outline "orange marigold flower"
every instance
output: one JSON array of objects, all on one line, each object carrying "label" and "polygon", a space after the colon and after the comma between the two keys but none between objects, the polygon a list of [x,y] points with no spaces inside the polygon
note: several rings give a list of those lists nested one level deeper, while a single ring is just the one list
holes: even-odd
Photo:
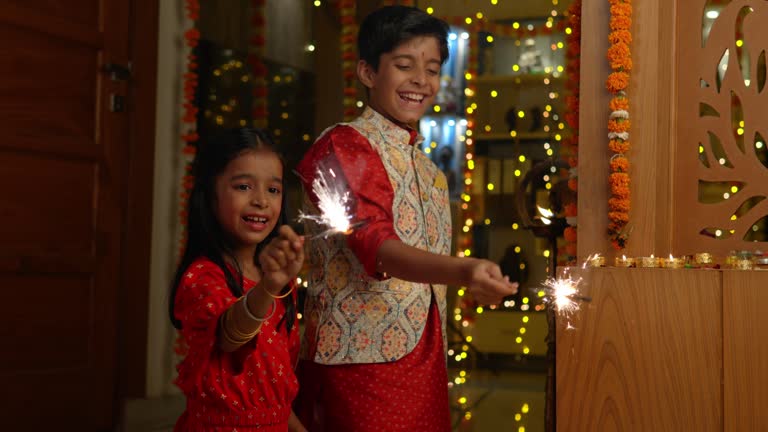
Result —
[{"label": "orange marigold flower", "polygon": [[620,198],[609,198],[609,206],[612,211],[615,211],[628,213],[630,209],[630,202],[628,199]]},{"label": "orange marigold flower", "polygon": [[627,172],[629,167],[629,160],[625,157],[616,157],[611,160],[610,165],[612,172]]},{"label": "orange marigold flower", "polygon": [[606,85],[607,89],[612,93],[616,93],[625,89],[626,89],[629,83],[629,75],[625,72],[614,72],[609,75]]},{"label": "orange marigold flower", "polygon": [[609,181],[612,186],[616,185],[621,186],[628,187],[630,183],[630,178],[627,173],[617,172],[609,174]]},{"label": "orange marigold flower", "polygon": [[572,178],[568,180],[568,187],[573,191],[577,192],[578,190],[578,182],[576,178]]},{"label": "orange marigold flower", "polygon": [[627,98],[623,97],[613,97],[610,102],[609,105],[612,111],[617,111],[622,110],[627,111],[629,108],[629,102]]},{"label": "orange marigold flower", "polygon": [[618,133],[625,132],[629,131],[631,124],[630,120],[626,119],[611,119],[608,123],[608,127],[609,131]]},{"label": "orange marigold flower", "polygon": [[620,16],[631,17],[632,13],[632,7],[630,4],[622,3],[618,3],[611,6],[610,11],[612,16]]},{"label": "orange marigold flower", "polygon": [[615,140],[609,140],[609,149],[614,153],[621,154],[625,153],[629,151],[631,147],[630,142],[617,139]]},{"label": "orange marigold flower", "polygon": [[564,231],[564,239],[568,242],[569,242],[573,243],[577,241],[577,231],[575,227],[566,227]]},{"label": "orange marigold flower", "polygon": [[570,217],[577,216],[577,205],[574,203],[569,203],[571,204],[566,204],[564,207],[564,213],[566,217]]},{"label": "orange marigold flower", "polygon": [[630,49],[628,44],[621,42],[615,43],[610,46],[607,52],[607,56],[609,60],[614,61],[619,58],[624,57],[630,56]]},{"label": "orange marigold flower", "polygon": [[610,27],[612,31],[621,30],[629,30],[631,27],[631,20],[629,17],[625,16],[613,15],[610,20]]},{"label": "orange marigold flower", "polygon": [[623,43],[629,45],[632,41],[632,37],[631,33],[627,30],[617,30],[610,33],[608,38],[610,43],[614,44]]},{"label": "orange marigold flower", "polygon": [[629,187],[618,185],[611,185],[611,192],[612,196],[623,199],[629,199],[630,195],[630,191]]},{"label": "orange marigold flower", "polygon": [[608,213],[609,220],[619,222],[623,222],[625,223],[629,221],[629,217],[628,213],[617,211],[612,211]]}]

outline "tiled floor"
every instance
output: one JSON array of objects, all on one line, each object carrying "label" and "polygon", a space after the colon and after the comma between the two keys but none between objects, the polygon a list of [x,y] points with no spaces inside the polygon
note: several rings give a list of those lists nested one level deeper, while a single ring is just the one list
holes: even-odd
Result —
[{"label": "tiled floor", "polygon": [[[471,372],[461,396],[466,396],[470,414],[468,421],[465,417],[465,411],[454,411],[454,432],[544,432],[545,374],[540,372],[506,371],[498,373],[477,370]],[[185,401],[180,396],[162,399],[131,401],[125,407],[125,423],[121,432],[171,432],[176,419],[183,409]],[[452,399],[460,396],[452,391]]]}]

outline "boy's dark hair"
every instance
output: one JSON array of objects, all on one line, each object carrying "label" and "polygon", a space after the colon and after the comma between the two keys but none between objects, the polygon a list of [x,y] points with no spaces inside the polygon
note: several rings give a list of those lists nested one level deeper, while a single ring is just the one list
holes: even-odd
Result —
[{"label": "boy's dark hair", "polygon": [[[224,273],[227,285],[234,296],[239,297],[243,295],[243,275],[228,239],[216,217],[214,209],[216,200],[216,179],[231,161],[247,151],[272,151],[283,161],[270,135],[265,130],[242,128],[215,132],[200,141],[192,170],[194,181],[188,203],[187,230],[187,240],[184,252],[175,274],[169,300],[169,311],[170,319],[175,328],[181,329],[181,324],[175,316],[175,299],[178,287],[188,267],[198,258],[206,257],[216,264]],[[285,200],[283,193],[281,210],[276,226],[258,246],[253,260],[258,264],[256,258],[261,251],[277,234],[277,228],[287,223]],[[294,324],[295,316],[292,297],[288,296],[282,300],[286,308],[286,314],[277,326],[284,322],[289,333]],[[228,262],[234,263],[235,272],[231,272]]]},{"label": "boy's dark hair", "polygon": [[437,39],[440,51],[441,60],[443,64],[449,57],[447,37],[449,29],[447,23],[426,13],[415,7],[399,6],[387,6],[374,11],[364,19],[359,29],[358,38],[358,50],[359,58],[372,66],[374,70],[378,70],[381,55],[390,52],[402,43],[419,36],[432,36]]}]

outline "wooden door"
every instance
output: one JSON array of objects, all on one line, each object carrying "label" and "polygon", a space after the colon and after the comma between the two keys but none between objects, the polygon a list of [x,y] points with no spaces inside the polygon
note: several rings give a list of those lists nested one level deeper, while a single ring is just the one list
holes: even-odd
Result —
[{"label": "wooden door", "polygon": [[127,114],[111,110],[111,101],[127,94],[127,81],[115,80],[102,70],[106,64],[128,65],[130,0],[0,0],[0,121],[0,431],[58,430],[97,431],[111,430],[115,415],[116,295],[120,280],[121,205],[125,192],[125,171],[128,145]]}]

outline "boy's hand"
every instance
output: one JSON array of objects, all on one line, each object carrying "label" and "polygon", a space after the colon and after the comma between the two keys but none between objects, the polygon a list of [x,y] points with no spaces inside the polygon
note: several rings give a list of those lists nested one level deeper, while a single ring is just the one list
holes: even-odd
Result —
[{"label": "boy's hand", "polygon": [[508,276],[503,276],[498,265],[490,261],[482,259],[464,258],[467,262],[465,268],[468,291],[472,294],[473,298],[479,303],[485,305],[497,304],[501,302],[504,297],[517,293],[518,283],[510,283]]},{"label": "boy's hand", "polygon": [[262,251],[259,256],[259,260],[262,272],[262,283],[264,283],[264,288],[273,294],[278,294],[291,280],[295,278],[302,267],[304,258],[304,253],[303,249],[304,241],[304,237],[296,234],[290,226],[284,225],[279,228],[278,237],[274,238]]}]

